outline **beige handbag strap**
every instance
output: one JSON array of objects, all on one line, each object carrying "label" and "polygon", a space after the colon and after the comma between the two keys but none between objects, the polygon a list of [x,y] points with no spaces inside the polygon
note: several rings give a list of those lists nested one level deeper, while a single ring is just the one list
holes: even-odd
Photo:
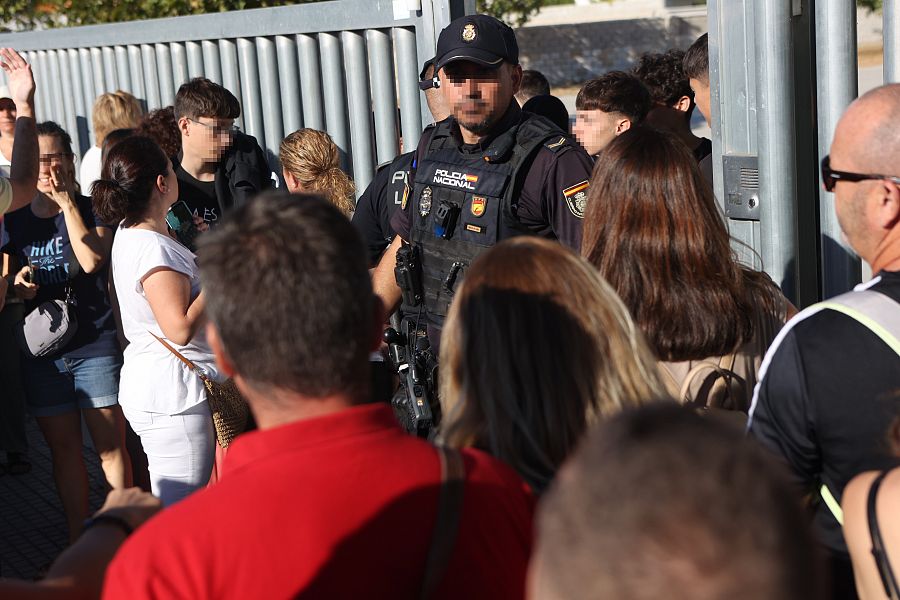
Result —
[{"label": "beige handbag strap", "polygon": [[734,376],[733,369],[736,358],[736,353],[731,353],[721,357],[717,364],[701,361],[690,370],[682,382],[678,399],[682,402],[689,398],[690,387],[695,377],[700,373],[704,371],[713,371],[727,382]]},{"label": "beige handbag strap", "polygon": [[173,354],[177,358],[183,363],[203,381],[205,382],[207,379],[206,375],[199,369],[198,369],[194,363],[185,357],[172,346],[162,338],[148,331],[151,335]]}]

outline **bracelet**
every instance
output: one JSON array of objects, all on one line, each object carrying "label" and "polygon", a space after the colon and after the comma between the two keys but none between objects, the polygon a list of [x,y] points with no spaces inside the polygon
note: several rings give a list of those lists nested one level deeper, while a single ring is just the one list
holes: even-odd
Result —
[{"label": "bracelet", "polygon": [[114,525],[124,532],[127,538],[135,529],[123,518],[114,514],[109,514],[103,513],[85,520],[83,526],[82,533],[95,525],[106,524]]}]

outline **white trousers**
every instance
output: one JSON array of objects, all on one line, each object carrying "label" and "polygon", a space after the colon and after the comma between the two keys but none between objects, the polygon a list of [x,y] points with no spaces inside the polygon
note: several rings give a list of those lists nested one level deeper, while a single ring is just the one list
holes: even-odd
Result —
[{"label": "white trousers", "polygon": [[214,460],[215,434],[208,403],[205,401],[179,414],[171,415],[132,410],[123,407],[124,415],[141,441],[148,460],[152,493],[160,499],[165,507],[183,499],[195,491],[206,486],[209,480]]}]

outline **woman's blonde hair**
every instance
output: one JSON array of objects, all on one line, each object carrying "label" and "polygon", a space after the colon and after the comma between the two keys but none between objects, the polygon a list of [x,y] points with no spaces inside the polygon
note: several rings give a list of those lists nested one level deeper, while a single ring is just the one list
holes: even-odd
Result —
[{"label": "woman's blonde hair", "polygon": [[450,309],[441,340],[440,394],[443,417],[440,436],[453,447],[476,446],[509,463],[538,493],[545,488],[588,426],[597,420],[666,395],[651,352],[615,292],[586,261],[558,243],[532,237],[516,237],[495,246],[472,263]]},{"label": "woman's blonde hair", "polygon": [[107,135],[112,131],[119,129],[132,129],[138,126],[143,115],[143,111],[137,98],[128,92],[121,90],[100,95],[95,101],[92,112],[92,120],[97,147],[102,145]]},{"label": "woman's blonde hair", "polygon": [[355,206],[353,197],[355,190],[354,184],[340,168],[338,149],[331,137],[326,132],[305,128],[289,134],[280,144],[280,159],[284,168],[296,178],[305,192],[318,192],[323,195],[348,217],[353,213]]}]

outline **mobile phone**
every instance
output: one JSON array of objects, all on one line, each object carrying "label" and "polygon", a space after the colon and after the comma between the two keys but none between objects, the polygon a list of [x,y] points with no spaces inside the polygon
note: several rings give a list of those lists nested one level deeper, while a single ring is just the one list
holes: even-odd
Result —
[{"label": "mobile phone", "polygon": [[180,242],[192,251],[195,251],[195,241],[199,231],[195,225],[192,211],[184,201],[179,201],[171,206],[166,216],[166,223],[173,231]]}]

